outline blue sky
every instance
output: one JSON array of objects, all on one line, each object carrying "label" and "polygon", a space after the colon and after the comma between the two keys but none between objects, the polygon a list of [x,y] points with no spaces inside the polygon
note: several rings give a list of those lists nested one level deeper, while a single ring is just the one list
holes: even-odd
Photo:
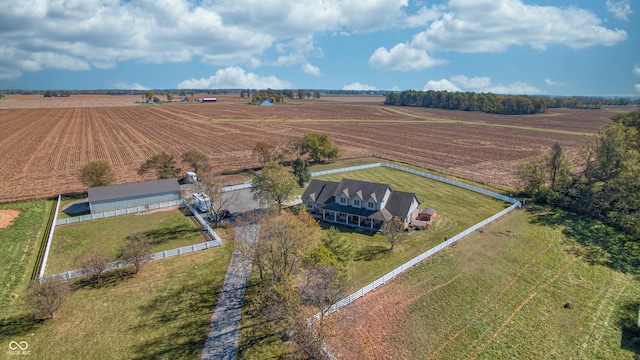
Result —
[{"label": "blue sky", "polygon": [[180,88],[276,88],[383,90],[448,90],[522,94],[628,96],[640,96],[640,16],[633,0],[460,0],[438,1],[375,0],[62,0],[0,1],[0,89],[155,89]]}]

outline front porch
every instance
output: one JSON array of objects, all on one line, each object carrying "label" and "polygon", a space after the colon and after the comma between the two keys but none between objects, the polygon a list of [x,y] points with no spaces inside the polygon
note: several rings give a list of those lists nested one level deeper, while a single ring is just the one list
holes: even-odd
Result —
[{"label": "front porch", "polygon": [[375,220],[365,216],[355,215],[337,211],[322,209],[320,210],[316,209],[311,211],[311,215],[315,218],[326,222],[339,224],[357,228],[378,229],[383,225],[382,221]]}]

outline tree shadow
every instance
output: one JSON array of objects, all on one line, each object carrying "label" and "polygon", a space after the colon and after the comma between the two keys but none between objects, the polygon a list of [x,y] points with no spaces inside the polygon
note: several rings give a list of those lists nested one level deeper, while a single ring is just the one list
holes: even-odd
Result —
[{"label": "tree shadow", "polygon": [[331,223],[319,220],[319,225],[323,230],[327,230],[333,227],[337,229],[344,234],[360,234],[369,236],[373,236],[378,233],[378,229],[371,229],[360,227],[352,227],[341,224],[335,223]]},{"label": "tree shadow", "polygon": [[[155,297],[145,304],[139,307],[138,317],[143,320],[140,324],[133,327],[134,331],[147,334],[148,340],[139,343],[133,347],[134,354],[133,359],[167,358],[172,359],[192,358],[199,357],[201,352],[204,347],[210,324],[208,317],[202,316],[203,312],[212,313],[217,303],[221,289],[214,290],[214,286],[209,279],[200,278],[194,281],[188,281]],[[158,333],[157,328],[162,328],[162,332]]]},{"label": "tree shadow", "polygon": [[[43,324],[45,320],[37,318],[33,313],[25,313],[23,314],[0,318],[0,338],[12,338],[26,335],[26,334],[34,332],[39,325]],[[55,321],[54,319],[49,321]]]},{"label": "tree shadow", "polygon": [[568,240],[566,250],[576,256],[593,265],[602,265],[624,273],[638,274],[640,270],[640,244],[629,236],[599,221],[558,209],[538,206],[528,206],[526,210],[533,214],[531,223],[559,228]]},{"label": "tree shadow", "polygon": [[132,266],[128,266],[116,269],[108,270],[102,273],[96,281],[89,277],[83,277],[73,282],[71,286],[73,291],[80,289],[88,289],[107,288],[114,287],[123,282],[136,275],[135,270]]},{"label": "tree shadow", "polygon": [[369,261],[381,259],[386,258],[390,256],[390,252],[388,248],[384,246],[378,245],[370,245],[361,249],[356,252],[354,257],[354,261]]},{"label": "tree shadow", "polygon": [[621,307],[620,316],[616,324],[621,328],[622,335],[620,344],[621,348],[632,352],[639,356],[640,352],[640,327],[638,327],[637,318],[638,310],[639,312],[640,301],[634,301],[623,304]]},{"label": "tree shadow", "polygon": [[189,224],[180,224],[172,227],[156,229],[146,232],[150,239],[150,242],[154,245],[162,244],[172,240],[177,240],[187,235],[195,233],[199,233],[199,229],[193,227]]}]

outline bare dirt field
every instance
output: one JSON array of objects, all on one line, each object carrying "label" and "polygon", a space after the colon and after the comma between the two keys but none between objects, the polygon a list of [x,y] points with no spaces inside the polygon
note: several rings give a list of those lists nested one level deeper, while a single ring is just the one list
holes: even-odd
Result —
[{"label": "bare dirt field", "polygon": [[2,229],[10,227],[13,222],[14,219],[17,218],[21,211],[16,209],[2,209],[4,210],[0,210],[0,229]]},{"label": "bare dirt field", "polygon": [[550,148],[556,142],[560,142],[573,157],[587,135],[594,134],[616,111],[553,109],[545,114],[525,116],[508,116],[434,109],[384,106],[382,102],[360,101],[302,100],[272,107],[250,106],[237,95],[220,95],[218,103],[175,103],[159,105],[134,104],[140,96],[72,96],[68,98],[46,98],[31,96],[11,96],[0,102],[0,202],[39,198],[60,193],[85,190],[78,180],[78,169],[90,160],[106,160],[116,172],[118,184],[143,180],[136,171],[142,162],[153,154],[165,150],[179,159],[181,154],[189,150],[198,150],[206,154],[215,171],[240,169],[259,166],[251,151],[257,141],[283,144],[310,131],[326,133],[341,150],[344,157],[378,156],[444,172],[482,182],[507,186],[514,186],[514,174],[517,164]]}]

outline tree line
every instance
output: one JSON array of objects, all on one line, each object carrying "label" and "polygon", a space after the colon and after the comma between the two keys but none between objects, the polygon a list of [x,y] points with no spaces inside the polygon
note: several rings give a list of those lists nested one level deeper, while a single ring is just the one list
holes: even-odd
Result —
[{"label": "tree line", "polygon": [[[519,175],[523,189],[523,193],[539,203],[549,204],[585,216],[596,219],[621,231],[627,237],[616,242],[614,237],[597,240],[612,252],[601,253],[603,262],[614,262],[621,270],[637,272],[640,264],[640,162],[640,111],[635,111],[614,115],[609,123],[594,137],[588,140],[580,150],[577,166],[573,166],[561,145],[557,143],[545,154],[521,165]],[[615,259],[618,255],[625,259]]]},{"label": "tree line", "polygon": [[627,98],[574,97],[559,97],[516,95],[501,95],[488,93],[436,91],[432,90],[426,91],[407,90],[402,92],[391,92],[386,94],[385,105],[412,106],[467,111],[474,111],[507,115],[518,115],[542,113],[546,112],[548,108],[577,108],[598,109],[603,105],[629,105],[634,103],[631,99]]},{"label": "tree line", "polygon": [[264,90],[246,89],[242,89],[240,92],[240,98],[250,98],[252,104],[260,103],[265,100],[269,100],[274,103],[284,103],[288,100],[299,99],[312,99],[317,100],[321,98],[321,92],[316,90],[316,91],[300,89],[296,91],[291,89],[280,90],[268,89]]}]

